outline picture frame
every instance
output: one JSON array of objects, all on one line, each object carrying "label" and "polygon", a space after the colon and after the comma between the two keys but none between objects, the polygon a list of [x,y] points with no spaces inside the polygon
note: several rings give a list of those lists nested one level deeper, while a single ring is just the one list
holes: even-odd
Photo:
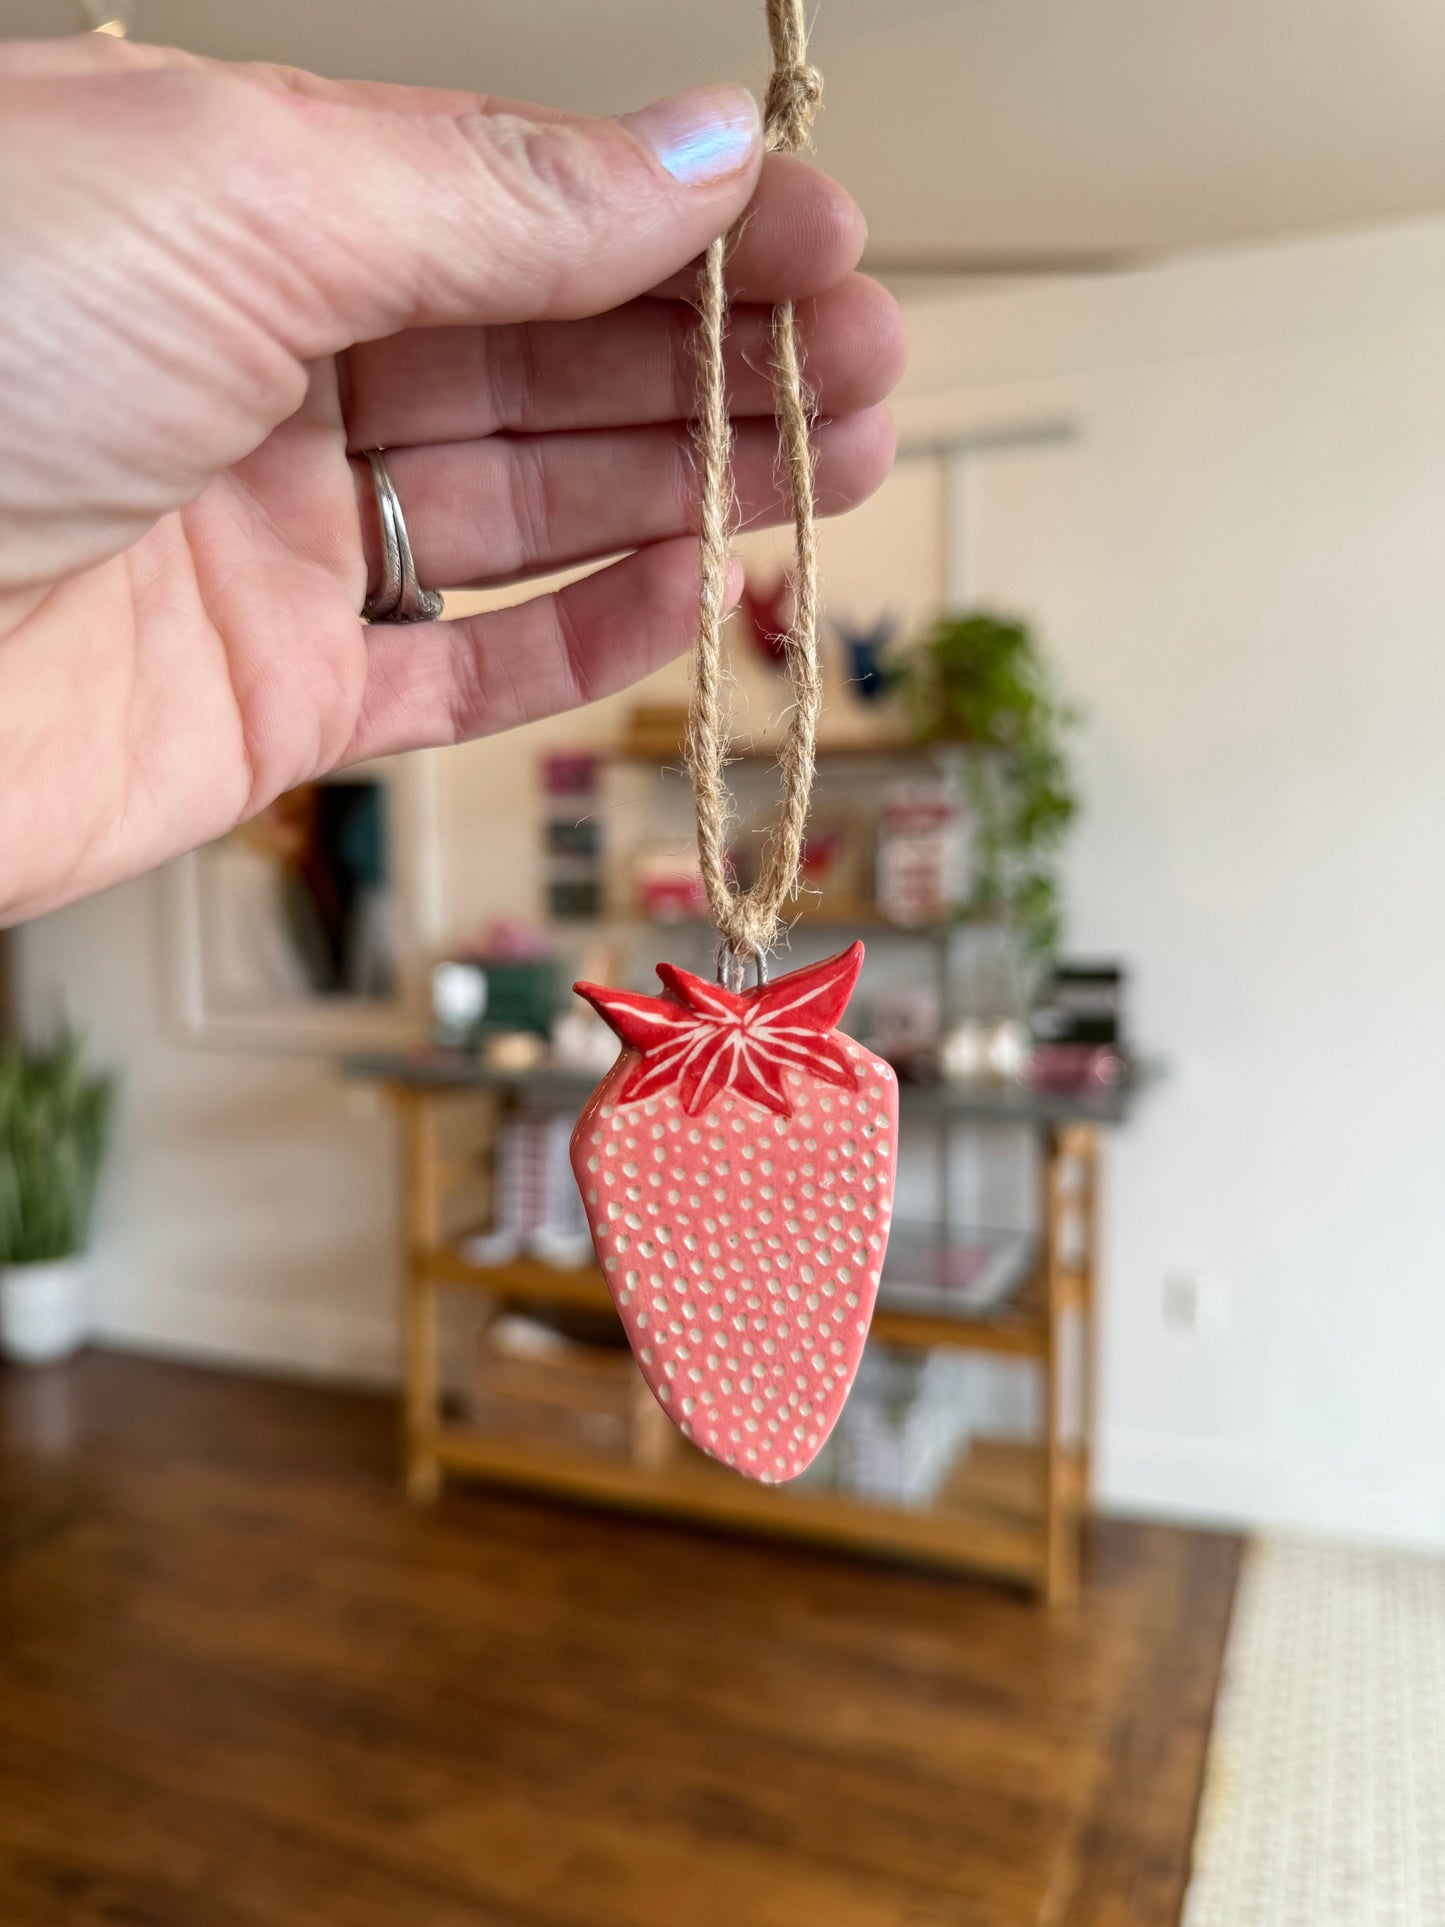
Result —
[{"label": "picture frame", "polygon": [[162,894],[164,997],[169,1028],[184,1041],[211,1047],[325,1054],[408,1044],[426,1032],[430,954],[440,927],[436,777],[430,756],[418,753],[354,766],[288,792],[247,823],[167,866]]}]

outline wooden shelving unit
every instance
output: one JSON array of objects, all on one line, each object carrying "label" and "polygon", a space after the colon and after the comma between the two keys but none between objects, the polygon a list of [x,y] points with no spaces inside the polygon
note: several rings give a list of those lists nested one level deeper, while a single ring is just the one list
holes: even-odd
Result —
[{"label": "wooden shelving unit", "polygon": [[[1129,1093],[1112,1092],[1070,1106],[1058,1097],[1025,1104],[1031,1093],[904,1092],[904,1109],[945,1105],[957,1115],[1038,1125],[1042,1206],[1038,1232],[1003,1299],[974,1314],[942,1288],[932,1309],[896,1303],[891,1251],[872,1327],[872,1340],[899,1348],[956,1347],[1030,1361],[1043,1379],[1043,1428],[1036,1445],[973,1441],[930,1508],[889,1508],[811,1486],[764,1488],[722,1470],[678,1436],[663,1463],[642,1467],[617,1456],[465,1424],[447,1412],[441,1393],[438,1351],[439,1301],[446,1291],[481,1293],[493,1308],[547,1305],[610,1313],[611,1301],[600,1269],[561,1270],[527,1257],[496,1267],[477,1265],[462,1250],[466,1231],[476,1228],[499,1118],[513,1104],[567,1109],[585,1094],[581,1084],[557,1073],[538,1079],[496,1077],[467,1060],[426,1053],[352,1059],[351,1072],[386,1083],[400,1115],[405,1162],[405,1452],[408,1489],[419,1502],[434,1497],[446,1476],[474,1477],[581,1501],[793,1538],[995,1576],[1024,1585],[1052,1603],[1069,1601],[1077,1590],[1080,1529],[1089,1494],[1088,1441],[1097,1250],[1097,1199],[1101,1126],[1123,1116]],[[1065,1435],[1062,1375],[1066,1348],[1082,1379],[1077,1436]],[[897,1246],[915,1299],[919,1242],[903,1230]],[[1079,1343],[1066,1347],[1063,1332],[1071,1319],[1079,1326]]]},{"label": "wooden shelving unit", "polygon": [[[551,1446],[467,1427],[441,1425],[432,1442],[438,1469],[591,1503],[817,1543],[866,1554],[890,1556],[983,1573],[1021,1584],[1058,1601],[1072,1596],[1073,1574],[1050,1593],[1039,1559],[1049,1501],[1045,1466],[1037,1449],[1009,1444],[975,1445],[930,1509],[914,1511],[876,1506],[830,1493],[762,1487],[726,1471],[680,1440],[672,1457],[658,1469],[644,1469],[605,1454]],[[1058,1492],[1058,1502],[1075,1521],[1083,1506],[1081,1465],[1075,1456],[1066,1463],[1067,1488]]]},{"label": "wooden shelving unit", "polygon": [[[677,1435],[663,1459],[643,1466],[616,1455],[462,1423],[444,1408],[439,1381],[437,1337],[442,1293],[477,1292],[494,1308],[551,1306],[614,1315],[602,1272],[593,1265],[567,1272],[529,1258],[483,1267],[466,1256],[464,1235],[484,1223],[488,1165],[501,1117],[510,1108],[579,1110],[594,1080],[556,1070],[512,1078],[460,1054],[421,1050],[404,1056],[355,1058],[348,1070],[388,1086],[401,1119],[406,1171],[406,1468],[409,1491],[420,1502],[432,1498],[447,1475],[477,1477],[568,1498],[996,1575],[1027,1586],[1050,1602],[1068,1601],[1077,1590],[1081,1524],[1088,1502],[1101,1132],[1125,1118],[1144,1074],[1126,1088],[1067,1095],[1016,1088],[902,1087],[902,1114],[933,1126],[940,1150],[940,1211],[933,1252],[966,1240],[950,1220],[950,1133],[959,1124],[1027,1126],[1037,1142],[1040,1196],[1037,1230],[1006,1291],[981,1312],[970,1309],[964,1293],[919,1290],[919,1242],[895,1225],[870,1340],[904,1349],[958,1348],[1026,1361],[1041,1376],[1043,1424],[1034,1444],[972,1442],[928,1509],[890,1508],[812,1486],[762,1487],[721,1469]],[[923,939],[933,947],[942,1009],[947,1010],[957,922],[904,926],[882,917],[874,904],[832,896],[799,905],[804,923]],[[613,752],[612,762],[680,762],[681,717],[639,710],[632,739]],[[819,744],[822,762],[857,766],[936,760],[903,741]],[[772,761],[773,747],[739,745],[741,761]],[[1072,1402],[1065,1399],[1064,1371],[1078,1374]],[[607,922],[646,922],[623,913]]]}]

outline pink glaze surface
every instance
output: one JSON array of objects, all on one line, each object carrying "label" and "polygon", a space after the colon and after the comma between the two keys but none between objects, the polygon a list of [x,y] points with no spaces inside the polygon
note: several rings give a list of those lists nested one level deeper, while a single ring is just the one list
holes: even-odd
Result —
[{"label": "pink glaze surface", "polygon": [[685,1436],[724,1464],[767,1483],[792,1479],[812,1461],[835,1425],[858,1366],[875,1302],[892,1212],[897,1148],[897,1084],[892,1068],[835,1028],[862,962],[861,944],[841,956],[777,979],[762,990],[733,994],[667,965],[658,967],[668,995],[655,999],[589,985],[577,987],[622,1036],[625,1049],[582,1113],[572,1139],[572,1159],[600,1263],[646,1383]]}]

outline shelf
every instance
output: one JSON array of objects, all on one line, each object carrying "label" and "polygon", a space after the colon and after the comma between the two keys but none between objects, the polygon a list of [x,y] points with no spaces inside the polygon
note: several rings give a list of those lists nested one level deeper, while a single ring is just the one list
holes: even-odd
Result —
[{"label": "shelf", "polygon": [[[1043,1357],[1048,1347],[1038,1285],[1039,1250],[1036,1239],[1019,1234],[982,1232],[974,1243],[962,1235],[950,1255],[925,1235],[900,1226],[893,1235],[870,1331],[877,1342],[916,1350],[943,1346],[1025,1357]],[[613,1304],[602,1272],[596,1265],[564,1270],[525,1256],[494,1267],[475,1264],[454,1246],[414,1254],[415,1274],[434,1284],[484,1292],[509,1301],[607,1312]],[[969,1302],[968,1287],[948,1280],[957,1277],[964,1259],[980,1251],[992,1269],[992,1302],[979,1308]],[[980,1265],[968,1264],[976,1285],[991,1283]]]},{"label": "shelf", "polygon": [[[890,740],[845,742],[821,742],[816,745],[815,757],[818,762],[828,764],[885,761],[934,761],[934,749],[903,738]],[[623,743],[605,753],[603,760],[622,763],[667,764],[682,765],[685,760],[682,740],[668,741],[660,737],[655,740]],[[779,752],[778,744],[737,744],[730,747],[727,756],[728,763],[777,763]]]},{"label": "shelf", "polygon": [[[833,1492],[758,1485],[719,1467],[679,1439],[663,1465],[649,1469],[587,1450],[450,1423],[439,1426],[425,1442],[443,1469],[575,1499],[909,1559],[959,1570],[977,1570],[1037,1586],[1044,1580],[1045,1455],[1039,1446],[976,1440],[931,1508],[916,1511],[873,1504]],[[1066,1459],[1063,1501],[1076,1510],[1081,1489],[1081,1469]]]},{"label": "shelf", "polygon": [[1024,1356],[1043,1356],[1048,1334],[1042,1304],[1040,1243],[1033,1235],[992,1230],[962,1231],[946,1246],[936,1234],[899,1225],[891,1235],[871,1331],[880,1342],[918,1349],[945,1346]]},{"label": "shelf", "polygon": [[591,1265],[569,1270],[523,1256],[504,1264],[487,1266],[476,1264],[452,1246],[414,1254],[413,1264],[416,1275],[432,1283],[483,1292],[517,1303],[527,1303],[601,1312],[615,1309],[600,1268]]},{"label": "shelf", "polygon": [[1111,1087],[1070,1090],[1053,1090],[1010,1084],[899,1084],[900,1112],[907,1119],[949,1118],[964,1121],[1035,1124],[1121,1125],[1128,1120],[1140,1096],[1163,1079],[1163,1067],[1153,1059],[1133,1059],[1129,1073],[1121,1083]]},{"label": "shelf", "polygon": [[[813,902],[805,891],[803,898],[783,920],[787,927],[830,928],[935,940],[946,939],[954,930],[973,927],[990,919],[961,918],[906,924],[885,916],[871,900],[823,897]],[[692,930],[711,927],[709,918],[703,913],[673,918],[656,917],[639,910],[621,910],[598,919],[601,923],[643,926],[664,932],[675,929]]]},{"label": "shelf", "polygon": [[[961,1120],[1053,1124],[1067,1123],[1113,1125],[1126,1122],[1139,1095],[1161,1079],[1162,1067],[1152,1060],[1135,1061],[1130,1077],[1113,1088],[1060,1092],[1010,1085],[899,1084],[900,1111],[905,1120],[945,1117]],[[342,1060],[345,1075],[406,1090],[476,1089],[503,1092],[541,1105],[580,1106],[599,1081],[599,1072],[552,1066],[525,1073],[497,1071],[469,1053],[421,1045],[407,1051],[353,1053]]]},{"label": "shelf", "polygon": [[1076,1365],[1087,1374],[1094,1293],[1098,1132],[1079,1102],[1034,1094],[903,1090],[904,1114],[918,1102],[930,1113],[1059,1123],[1041,1133],[1043,1235],[895,1230],[871,1330],[876,1341],[917,1351],[947,1346],[1026,1359],[1039,1369],[1045,1390],[1042,1439],[1036,1448],[975,1446],[932,1507],[890,1509],[804,1481],[782,1489],[755,1486],[714,1465],[682,1442],[646,1467],[586,1446],[452,1421],[442,1408],[439,1299],[447,1288],[486,1293],[496,1302],[600,1312],[621,1336],[603,1272],[592,1263],[563,1271],[526,1256],[499,1266],[479,1266],[456,1245],[454,1224],[476,1220],[470,1204],[471,1162],[457,1159],[449,1141],[476,1118],[460,1101],[474,1089],[559,1108],[578,1104],[594,1080],[583,1072],[501,1077],[455,1054],[426,1051],[405,1056],[355,1058],[350,1071],[386,1082],[399,1105],[406,1176],[406,1478],[417,1502],[435,1498],[445,1474],[472,1475],[556,1496],[1008,1577],[1052,1604],[1077,1598],[1080,1522],[1088,1497],[1088,1454],[1063,1443],[1056,1395],[1062,1316],[1070,1307],[1081,1316]]}]

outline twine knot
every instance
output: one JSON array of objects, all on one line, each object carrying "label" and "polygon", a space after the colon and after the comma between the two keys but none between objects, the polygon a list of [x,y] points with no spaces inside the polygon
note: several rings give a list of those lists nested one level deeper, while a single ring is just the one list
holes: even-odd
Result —
[{"label": "twine knot", "polygon": [[769,152],[795,153],[809,144],[813,122],[822,99],[823,83],[819,71],[803,59],[773,69],[765,99],[765,142]]}]

